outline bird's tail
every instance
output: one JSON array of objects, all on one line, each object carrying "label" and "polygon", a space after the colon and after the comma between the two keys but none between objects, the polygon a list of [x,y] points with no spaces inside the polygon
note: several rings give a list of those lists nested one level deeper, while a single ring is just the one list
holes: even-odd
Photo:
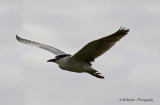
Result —
[{"label": "bird's tail", "polygon": [[95,70],[93,71],[88,71],[87,73],[91,74],[91,75],[101,79],[104,79],[104,76],[100,75],[102,74]]}]

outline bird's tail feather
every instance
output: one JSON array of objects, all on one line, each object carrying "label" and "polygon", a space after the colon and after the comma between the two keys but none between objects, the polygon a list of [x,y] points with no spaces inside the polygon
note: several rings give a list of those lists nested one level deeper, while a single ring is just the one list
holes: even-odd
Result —
[{"label": "bird's tail feather", "polygon": [[101,79],[104,79],[104,76],[100,75],[102,74],[95,70],[93,71],[88,71],[87,73],[91,74],[91,75]]}]

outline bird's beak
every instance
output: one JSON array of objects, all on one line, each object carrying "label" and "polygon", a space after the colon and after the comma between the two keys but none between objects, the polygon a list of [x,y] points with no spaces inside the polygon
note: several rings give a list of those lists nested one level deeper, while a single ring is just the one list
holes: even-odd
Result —
[{"label": "bird's beak", "polygon": [[51,59],[46,62],[56,62],[57,59]]}]

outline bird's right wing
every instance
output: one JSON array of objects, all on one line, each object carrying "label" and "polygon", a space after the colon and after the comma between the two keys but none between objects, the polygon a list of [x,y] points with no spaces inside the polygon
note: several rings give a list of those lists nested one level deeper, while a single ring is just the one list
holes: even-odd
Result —
[{"label": "bird's right wing", "polygon": [[21,38],[20,37],[16,35],[16,39],[20,42],[24,44],[26,44],[38,47],[46,50],[53,53],[53,54],[57,55],[61,55],[66,54],[64,52],[60,50],[50,46],[46,45],[36,42],[25,39]]}]

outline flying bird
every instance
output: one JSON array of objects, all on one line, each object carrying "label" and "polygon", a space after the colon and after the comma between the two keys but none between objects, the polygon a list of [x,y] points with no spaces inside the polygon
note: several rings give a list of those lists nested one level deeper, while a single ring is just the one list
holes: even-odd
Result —
[{"label": "flying bird", "polygon": [[20,37],[16,35],[16,39],[20,42],[24,44],[26,44],[38,47],[46,50],[56,55],[54,59],[51,59],[46,62],[53,62],[57,64],[62,69],[68,71],[80,73],[87,73],[91,74],[91,75],[101,79],[104,79],[104,75],[103,77],[100,72],[99,72],[93,68],[91,62],[93,62],[95,59],[103,54],[108,50],[118,41],[123,37],[129,32],[129,29],[123,28],[121,27],[118,31],[108,36],[95,40],[90,42],[81,49],[76,53],[73,55],[68,54],[56,48],[43,44],[36,42],[21,38]]}]

